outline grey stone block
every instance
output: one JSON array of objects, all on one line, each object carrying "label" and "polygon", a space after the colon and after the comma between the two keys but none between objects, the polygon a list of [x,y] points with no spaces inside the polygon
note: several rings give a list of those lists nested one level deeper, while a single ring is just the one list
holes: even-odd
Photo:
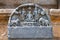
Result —
[{"label": "grey stone block", "polygon": [[14,29],[10,28],[7,30],[9,30],[8,37],[11,38],[52,38],[53,34],[52,36],[52,27],[27,27],[23,28],[15,28],[17,29],[12,28]]}]

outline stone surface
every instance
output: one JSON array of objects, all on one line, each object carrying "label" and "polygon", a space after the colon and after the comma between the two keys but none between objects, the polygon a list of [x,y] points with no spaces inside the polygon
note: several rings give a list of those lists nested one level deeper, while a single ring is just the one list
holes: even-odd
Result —
[{"label": "stone surface", "polygon": [[52,27],[50,23],[50,19],[48,13],[49,12],[46,12],[43,8],[36,4],[32,3],[27,3],[29,4],[23,4],[16,8],[12,13],[9,18],[8,25],[8,38],[35,38],[33,39],[38,38],[53,38]]},{"label": "stone surface", "polygon": [[3,1],[5,0],[0,0],[0,8],[15,8],[21,4],[26,3],[36,3],[41,5],[46,8],[57,8],[57,4],[56,0],[7,0]]},{"label": "stone surface", "polygon": [[52,27],[39,27],[35,26],[37,27],[30,27],[18,28],[10,28],[8,29],[9,33],[8,34],[8,38],[52,38],[53,37],[52,34]]},{"label": "stone surface", "polygon": [[[54,40],[60,40],[60,35],[59,34],[60,34],[60,29],[59,28],[60,28],[60,19],[59,19],[60,17],[58,15],[59,12],[60,12],[60,9],[53,9],[52,11],[50,11],[51,12],[51,14],[49,13],[51,19],[51,22],[54,22],[52,24],[53,25],[53,35],[55,38]],[[7,29],[7,23],[4,22],[8,22],[8,19],[12,11],[10,8],[9,12],[4,12],[4,10],[8,10],[8,9],[3,9],[3,12],[0,12],[0,35],[4,34],[4,33],[6,33],[6,35],[3,36],[0,36],[0,40],[8,40],[8,38],[7,38],[7,33],[6,32],[7,30],[6,29]],[[58,16],[56,19],[54,16]],[[17,39],[11,39],[11,40],[17,40]],[[7,15],[8,13],[9,15]],[[1,33],[3,31],[3,33]],[[19,38],[18,40],[20,40]],[[24,38],[23,40],[25,40]],[[53,14],[53,15],[50,15]],[[3,25],[6,24],[6,25]],[[56,13],[54,14],[54,13]],[[55,15],[55,14],[57,14]],[[55,23],[57,23],[55,24]],[[3,38],[5,38],[3,39]],[[14,10],[14,9],[13,9]],[[51,10],[51,9],[50,9]],[[5,16],[4,16],[5,15]],[[52,16],[52,17],[51,17]],[[54,17],[54,18],[53,17]],[[58,18],[58,19],[57,19]],[[59,21],[58,20],[59,20]],[[6,28],[5,27],[6,27]],[[6,31],[5,30],[6,30]],[[57,38],[56,37],[57,37]],[[59,38],[58,37],[59,37]],[[27,39],[28,40],[28,39]],[[38,40],[38,39],[37,40]],[[40,39],[39,39],[40,40]],[[47,40],[48,40],[48,39]]]},{"label": "stone surface", "polygon": [[[46,38],[48,39],[44,38],[34,38],[36,39],[32,38],[20,38],[22,39],[17,38],[13,39],[15,38],[11,39],[10,37],[10,40],[53,40],[53,38]],[[56,40],[57,40],[57,39],[56,38]]]}]

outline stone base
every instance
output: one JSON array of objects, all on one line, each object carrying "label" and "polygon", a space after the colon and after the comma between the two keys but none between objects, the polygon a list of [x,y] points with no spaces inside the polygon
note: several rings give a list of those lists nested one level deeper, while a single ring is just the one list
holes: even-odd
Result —
[{"label": "stone base", "polygon": [[52,27],[26,27],[22,28],[18,27],[20,28],[7,28],[9,29],[8,38],[52,38],[53,34],[52,36]]},{"label": "stone base", "polygon": [[24,38],[26,39],[22,38],[20,39],[18,38],[9,38],[9,40],[53,40],[53,38],[46,38],[48,39],[44,38],[34,38],[36,39],[32,38]]}]

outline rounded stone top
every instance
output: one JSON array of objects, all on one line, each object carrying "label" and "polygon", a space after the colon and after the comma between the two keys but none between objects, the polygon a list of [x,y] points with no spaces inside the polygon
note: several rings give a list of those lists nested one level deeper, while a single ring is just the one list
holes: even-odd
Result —
[{"label": "rounded stone top", "polygon": [[50,26],[50,21],[49,17],[47,13],[40,5],[32,3],[26,3],[28,4],[23,4],[17,7],[11,14],[9,20],[9,24],[8,22],[9,26]]}]

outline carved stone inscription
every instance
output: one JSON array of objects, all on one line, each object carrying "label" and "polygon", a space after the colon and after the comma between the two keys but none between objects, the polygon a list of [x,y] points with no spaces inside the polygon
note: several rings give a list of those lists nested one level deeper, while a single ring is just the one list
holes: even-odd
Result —
[{"label": "carved stone inscription", "polygon": [[23,4],[17,7],[12,13],[9,19],[8,27],[8,31],[9,33],[8,34],[9,38],[52,38],[52,29],[49,17],[47,13],[46,11],[45,13],[45,10],[43,8],[36,4],[28,3],[30,4]]}]

